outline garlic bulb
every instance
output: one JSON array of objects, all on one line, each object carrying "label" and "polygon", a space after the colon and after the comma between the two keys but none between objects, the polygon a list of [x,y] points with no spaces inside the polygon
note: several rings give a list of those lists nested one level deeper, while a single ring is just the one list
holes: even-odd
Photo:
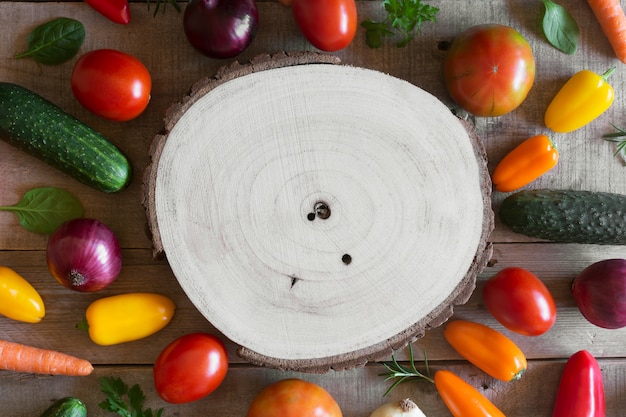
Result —
[{"label": "garlic bulb", "polygon": [[426,417],[426,416],[413,401],[407,398],[400,401],[387,403],[377,408],[371,413],[370,417]]}]

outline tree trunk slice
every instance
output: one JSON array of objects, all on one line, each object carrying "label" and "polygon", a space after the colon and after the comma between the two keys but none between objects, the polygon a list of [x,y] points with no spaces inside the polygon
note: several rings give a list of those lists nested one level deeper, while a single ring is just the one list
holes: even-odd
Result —
[{"label": "tree trunk slice", "polygon": [[238,354],[248,361],[274,368],[313,372],[353,368],[384,357],[422,336],[426,329],[439,326],[451,316],[454,305],[465,303],[475,288],[476,276],[491,257],[489,237],[493,227],[490,180],[483,145],[473,130],[433,96],[411,84],[376,71],[337,64],[336,57],[310,53],[280,54],[226,67],[214,77],[199,81],[187,96],[167,112],[164,131],[155,137],[151,151],[152,162],[144,176],[144,201],[156,255],[165,255],[181,286],[195,306],[222,333],[240,346]]}]

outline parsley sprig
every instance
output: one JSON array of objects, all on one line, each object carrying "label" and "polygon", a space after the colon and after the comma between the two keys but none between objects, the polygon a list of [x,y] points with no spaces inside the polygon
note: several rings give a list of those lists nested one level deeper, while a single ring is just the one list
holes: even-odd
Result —
[{"label": "parsley sprig", "polygon": [[[136,384],[130,388],[120,378],[110,377],[100,377],[100,383],[101,391],[107,395],[107,399],[99,403],[99,407],[103,409],[117,414],[123,417],[160,417],[163,412],[162,408],[155,411],[154,412],[150,409],[143,410],[144,402],[146,398],[143,392],[140,388],[138,384]],[[127,398],[128,402],[124,399]]]},{"label": "parsley sprig", "polygon": [[382,21],[374,21],[368,18],[360,24],[366,29],[366,43],[371,48],[377,48],[382,46],[383,38],[392,37],[399,35],[401,39],[395,43],[397,47],[404,47],[421,31],[423,22],[431,21],[436,23],[436,15],[440,9],[423,3],[421,0],[383,0],[383,6],[388,16]]}]

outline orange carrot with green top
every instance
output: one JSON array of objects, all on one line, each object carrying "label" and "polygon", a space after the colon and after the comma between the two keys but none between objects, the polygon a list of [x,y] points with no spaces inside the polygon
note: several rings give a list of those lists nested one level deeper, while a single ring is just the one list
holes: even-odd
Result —
[{"label": "orange carrot with green top", "polygon": [[619,0],[587,0],[587,1],[616,55],[622,62],[626,63],[626,16]]},{"label": "orange carrot with green top", "polygon": [[53,350],[43,349],[23,344],[0,340],[0,369],[18,372],[53,375],[78,376],[85,376],[91,374],[93,370],[93,366],[89,361]]}]

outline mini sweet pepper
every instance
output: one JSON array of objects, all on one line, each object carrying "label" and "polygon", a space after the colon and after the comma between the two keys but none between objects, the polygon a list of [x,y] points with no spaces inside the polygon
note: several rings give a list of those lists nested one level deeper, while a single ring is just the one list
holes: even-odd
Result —
[{"label": "mini sweet pepper", "polygon": [[525,140],[505,156],[496,167],[493,174],[492,179],[496,189],[501,192],[508,192],[513,191],[526,185],[535,180],[553,168],[557,165],[559,156],[558,151],[548,136],[540,134]]},{"label": "mini sweet pepper", "polygon": [[86,310],[85,321],[78,327],[87,328],[89,336],[94,343],[105,346],[138,340],[149,336],[164,328],[172,319],[175,309],[175,303],[169,298],[160,294],[148,293],[128,293],[101,298],[91,303]]},{"label": "mini sweet pepper", "polygon": [[4,266],[0,266],[0,314],[5,316],[14,320],[30,323],[37,323],[41,321],[45,315],[45,307],[42,298],[35,288],[24,278],[12,269]]},{"label": "mini sweet pepper", "polygon": [[554,132],[565,133],[579,129],[597,118],[609,108],[614,100],[614,89],[607,81],[608,77],[614,72],[616,68],[611,68],[603,74],[599,75],[589,70],[582,70],[572,76],[562,87],[550,103],[545,114],[545,125]]}]

